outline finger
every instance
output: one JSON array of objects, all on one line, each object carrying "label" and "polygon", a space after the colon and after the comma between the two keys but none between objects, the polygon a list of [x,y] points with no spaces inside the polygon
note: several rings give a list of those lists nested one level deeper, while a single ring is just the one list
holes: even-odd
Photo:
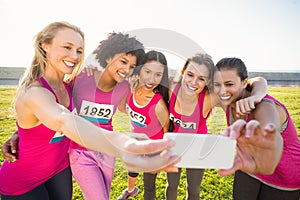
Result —
[{"label": "finger", "polygon": [[245,135],[246,138],[248,138],[252,137],[255,133],[258,134],[262,134],[263,136],[263,132],[260,128],[260,123],[256,120],[252,120],[248,122],[246,126]]},{"label": "finger", "polygon": [[15,162],[17,160],[16,156],[7,151],[3,151],[2,150],[4,159],[8,161],[9,162]]},{"label": "finger", "polygon": [[4,156],[4,159],[8,161],[9,162],[13,162],[17,161],[16,157],[13,155],[9,156]]},{"label": "finger", "polygon": [[274,124],[270,123],[268,123],[264,128],[264,129],[267,133],[268,134],[276,134],[276,128]]},{"label": "finger", "polygon": [[255,102],[253,101],[249,101],[248,106],[248,110],[246,111],[250,112],[250,111],[255,109]]},{"label": "finger", "polygon": [[147,156],[136,155],[133,157],[126,157],[126,159],[121,158],[125,164],[127,168],[128,169],[132,171],[139,172],[149,172],[160,171],[164,169],[165,168],[172,166],[177,162],[179,161],[179,157],[177,156],[171,156],[171,152],[166,152],[168,153],[161,154],[154,156],[151,157]]},{"label": "finger", "polygon": [[240,159],[239,160],[238,156],[236,156],[232,167],[228,169],[219,169],[218,174],[221,176],[226,176],[231,175],[235,173],[235,171],[239,170],[241,167],[240,168],[241,164]]},{"label": "finger", "polygon": [[243,120],[240,119],[236,121],[229,127],[231,129],[229,129],[230,131],[229,136],[232,138],[236,139],[237,138],[241,136],[239,135],[241,135],[244,128],[245,128],[246,122],[247,121]]},{"label": "finger", "polygon": [[11,151],[14,155],[17,151],[18,143],[19,142],[10,141],[10,145]]},{"label": "finger", "polygon": [[236,104],[236,116],[239,117],[241,115],[243,115],[243,111],[244,107],[243,109],[243,103],[241,103],[241,99],[240,101],[237,101]]},{"label": "finger", "polygon": [[178,172],[178,168],[173,166],[170,166],[165,169],[163,170],[166,172]]},{"label": "finger", "polygon": [[10,162],[12,162],[16,161],[16,156],[11,153],[11,144],[10,146],[11,142],[9,141],[5,142],[2,146],[2,152],[4,159]]},{"label": "finger", "polygon": [[230,132],[230,128],[228,127],[224,129],[221,133],[221,135],[225,136],[229,136]]},{"label": "finger", "polygon": [[163,150],[168,149],[174,146],[174,144],[173,140],[169,139],[161,139],[157,140],[148,140],[138,141],[134,140],[133,143],[131,143],[125,147],[126,151],[130,153],[141,154],[151,154],[163,151]]},{"label": "finger", "polygon": [[243,113],[244,115],[247,114],[252,110],[250,104],[252,103],[249,101],[245,101]]}]

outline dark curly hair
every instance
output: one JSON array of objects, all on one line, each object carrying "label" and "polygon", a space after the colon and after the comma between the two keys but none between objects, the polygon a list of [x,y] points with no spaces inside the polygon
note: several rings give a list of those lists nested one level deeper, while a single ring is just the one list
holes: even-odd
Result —
[{"label": "dark curly hair", "polygon": [[93,54],[95,54],[96,61],[97,60],[104,69],[107,65],[106,59],[112,58],[117,54],[123,53],[135,55],[137,59],[137,66],[138,66],[144,63],[144,59],[145,53],[144,47],[142,43],[138,41],[135,37],[131,37],[127,34],[118,33],[112,32],[114,33],[110,33],[106,39],[101,41],[98,46],[93,52]]}]

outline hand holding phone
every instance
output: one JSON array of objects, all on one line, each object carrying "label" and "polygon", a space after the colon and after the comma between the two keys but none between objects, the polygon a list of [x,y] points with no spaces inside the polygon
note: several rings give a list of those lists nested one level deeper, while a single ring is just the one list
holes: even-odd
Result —
[{"label": "hand holding phone", "polygon": [[231,168],[233,164],[235,153],[236,144],[236,140],[225,136],[213,134],[200,134],[178,133],[165,133],[163,138],[170,138],[175,142],[175,146],[171,148],[172,154],[175,155],[181,156],[181,160],[174,167],[183,168],[211,168],[226,169]]}]

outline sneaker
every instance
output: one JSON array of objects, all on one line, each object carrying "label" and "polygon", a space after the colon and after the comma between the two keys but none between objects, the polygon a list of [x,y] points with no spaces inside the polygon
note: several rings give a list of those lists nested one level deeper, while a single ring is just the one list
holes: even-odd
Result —
[{"label": "sneaker", "polygon": [[123,192],[118,198],[117,200],[127,200],[129,197],[137,195],[139,191],[139,189],[135,186],[133,191],[129,193],[128,190],[128,188],[126,188]]}]

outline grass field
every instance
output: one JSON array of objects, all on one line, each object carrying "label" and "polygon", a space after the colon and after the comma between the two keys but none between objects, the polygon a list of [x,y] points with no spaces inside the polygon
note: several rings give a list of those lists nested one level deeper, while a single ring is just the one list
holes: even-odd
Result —
[{"label": "grass field", "polygon": [[[201,199],[208,200],[216,200],[231,199],[233,176],[223,177],[218,176],[217,170],[211,169],[207,169],[205,172],[201,187],[200,193]],[[0,90],[0,144],[2,144],[16,129],[14,116],[11,113],[10,105],[17,89],[13,88],[1,87]],[[299,139],[300,137],[300,108],[299,104],[300,94],[300,87],[269,87],[269,93],[278,99],[287,106],[296,126]],[[114,177],[111,190],[111,199],[116,199],[121,192],[127,187],[127,171],[122,163],[118,160],[117,160]],[[219,133],[225,126],[225,120],[223,112],[217,108],[213,113],[212,117],[210,117],[208,124],[210,133]],[[113,121],[116,131],[129,131],[130,127],[129,120],[125,114],[117,112]],[[165,173],[161,172],[158,176],[157,181],[157,199],[165,199],[164,194],[166,179]],[[185,174],[183,171],[178,193],[178,199],[184,199],[185,195]],[[74,182],[74,186],[73,199],[79,200],[83,199],[79,186]],[[137,195],[135,199],[142,199],[143,187],[142,174],[140,174],[137,184],[141,192]],[[0,155],[0,163],[3,163],[3,157]]]}]

